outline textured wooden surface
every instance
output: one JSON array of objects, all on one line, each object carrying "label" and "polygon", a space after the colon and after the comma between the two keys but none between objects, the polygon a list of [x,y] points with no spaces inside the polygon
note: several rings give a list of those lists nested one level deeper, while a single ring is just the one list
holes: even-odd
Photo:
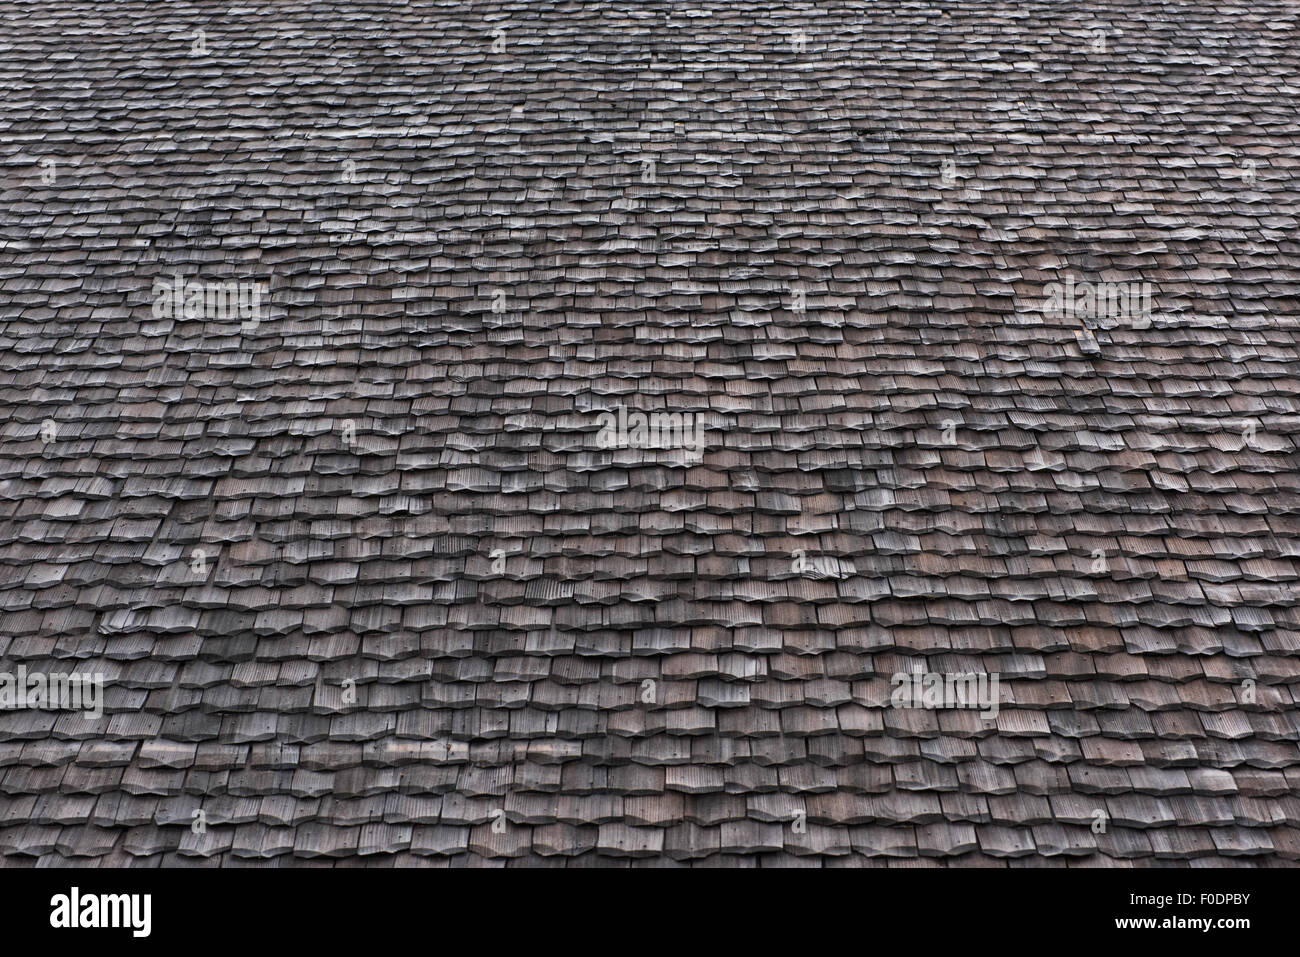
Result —
[{"label": "textured wooden surface", "polygon": [[[908,866],[1285,864],[1300,857],[1299,572],[1300,274],[1297,238],[1300,11],[1279,0],[1236,5],[1105,0],[1080,13],[1057,3],[543,3],[51,3],[0,6],[0,667],[104,674],[106,714],[0,711],[0,864],[229,865],[257,864]],[[697,463],[672,450],[597,447],[598,416],[619,407],[706,415],[708,444]],[[1151,283],[1149,327],[1043,316],[1045,286],[1064,280]],[[154,318],[152,286],[179,272],[187,280],[265,283],[261,318]],[[999,675],[999,714],[890,707],[890,676],[914,671]]]}]

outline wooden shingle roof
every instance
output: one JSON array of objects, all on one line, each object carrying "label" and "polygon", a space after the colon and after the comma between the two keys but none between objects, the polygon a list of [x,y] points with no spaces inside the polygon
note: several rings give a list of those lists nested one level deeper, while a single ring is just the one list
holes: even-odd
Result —
[{"label": "wooden shingle roof", "polygon": [[[103,716],[31,708],[0,711],[0,864],[378,863],[787,865],[1289,863],[1300,857],[1300,461],[1299,10],[1280,0],[1242,6],[1102,0],[1079,12],[1053,2],[679,3],[152,3],[0,3],[0,527],[0,671],[103,675]],[[940,677],[936,708],[893,700],[915,673]],[[1083,297],[1102,283],[1150,309],[1090,310]],[[637,415],[659,430],[660,449],[603,427]],[[952,677],[970,675],[983,707],[953,707]],[[202,283],[195,315],[165,290]]]}]

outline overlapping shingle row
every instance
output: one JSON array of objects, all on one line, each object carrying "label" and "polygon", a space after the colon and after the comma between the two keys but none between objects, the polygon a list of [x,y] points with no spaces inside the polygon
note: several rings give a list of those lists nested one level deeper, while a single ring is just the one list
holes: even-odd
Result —
[{"label": "overlapping shingle row", "polygon": [[[5,4],[0,128],[0,672],[102,674],[103,716],[32,708],[0,711],[0,862],[125,865],[362,864],[1032,865],[1290,864],[1300,856],[1300,641],[1300,362],[1295,97],[1300,81],[1297,10],[1272,0],[1239,8],[1110,0],[1079,13],[1051,3],[665,4],[105,4]],[[996,707],[897,707],[896,674],[997,676]],[[1051,285],[1149,283],[1150,316],[1048,315]],[[677,414],[666,448],[601,447],[602,415]],[[263,284],[257,310],[209,310],[215,283]],[[205,285],[201,316],[157,305],[178,280]],[[682,448],[698,420],[705,447]]]}]

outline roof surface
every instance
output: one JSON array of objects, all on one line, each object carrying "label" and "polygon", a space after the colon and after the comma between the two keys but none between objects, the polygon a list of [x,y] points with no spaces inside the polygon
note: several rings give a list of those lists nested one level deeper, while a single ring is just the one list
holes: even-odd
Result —
[{"label": "roof surface", "polygon": [[[1300,591],[1300,265],[1297,237],[1300,12],[1289,3],[1038,2],[666,3],[80,3],[0,4],[0,440],[0,671],[103,675],[104,716],[28,708],[0,712],[0,862],[120,865],[1011,865],[1290,864],[1300,856]],[[897,706],[896,673],[996,677],[997,708]],[[636,436],[600,437],[620,411],[702,414],[706,448],[639,448]],[[181,282],[263,284],[259,311],[172,309],[164,285]],[[1053,312],[1051,284],[1115,282],[1152,307],[1092,316],[1076,302]]]}]

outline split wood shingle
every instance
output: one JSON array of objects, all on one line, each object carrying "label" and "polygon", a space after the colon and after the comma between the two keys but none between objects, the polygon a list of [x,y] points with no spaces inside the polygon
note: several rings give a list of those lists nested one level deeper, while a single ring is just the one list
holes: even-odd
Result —
[{"label": "split wood shingle", "polygon": [[[0,672],[103,674],[103,715],[0,709],[0,864],[535,866],[1115,866],[1300,861],[1300,456],[1300,257],[1294,80],[1300,73],[1300,12],[1279,0],[1224,14],[1214,4],[1105,0],[1080,13],[1053,3],[938,2],[617,4],[277,2],[272,8],[54,0],[1,6],[0,78]],[[699,446],[602,448],[600,414],[702,416]],[[263,283],[257,315],[154,308],[174,276],[203,283]],[[972,708],[901,706],[892,696],[917,673],[999,677]],[[1051,286],[1071,281],[1150,291],[1151,313],[1049,309]]]}]

